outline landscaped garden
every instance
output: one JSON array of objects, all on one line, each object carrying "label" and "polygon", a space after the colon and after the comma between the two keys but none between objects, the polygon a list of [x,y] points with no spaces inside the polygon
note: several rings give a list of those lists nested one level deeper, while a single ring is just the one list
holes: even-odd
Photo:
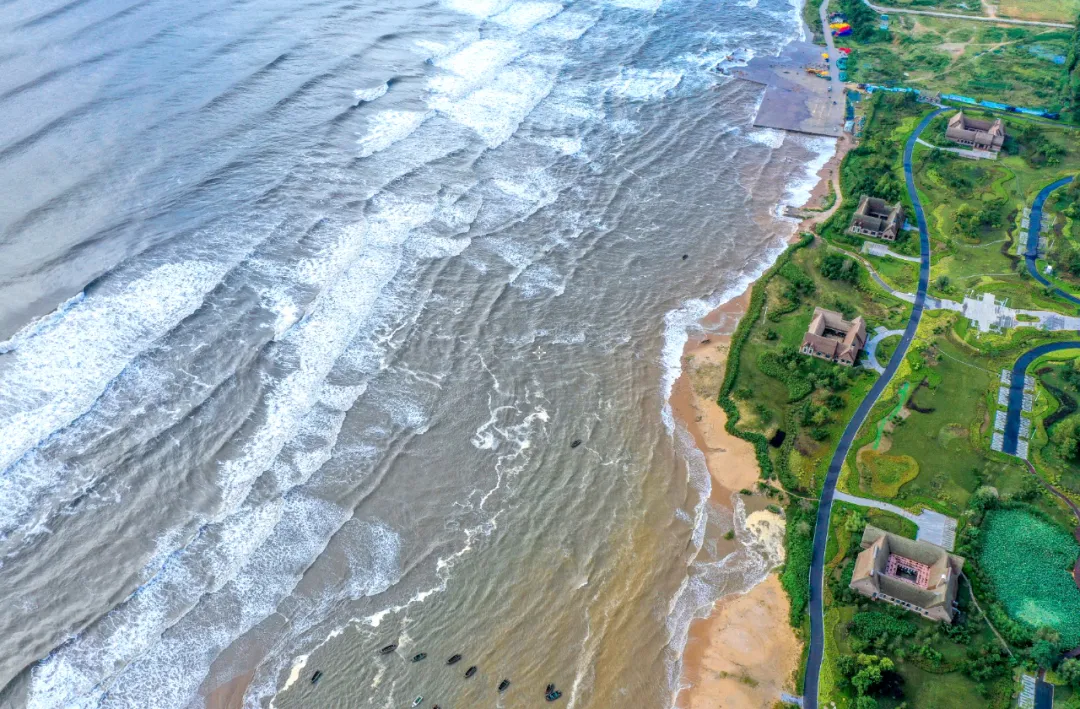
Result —
[{"label": "landscaped garden", "polygon": [[911,538],[915,536],[914,524],[889,513],[836,502],[831,519],[829,541],[826,551],[826,654],[821,677],[821,702],[835,702],[837,707],[867,707],[894,708],[905,702],[908,707],[983,707],[1003,709],[1011,705],[1012,671],[1007,653],[971,602],[967,584],[962,582],[959,596],[960,618],[955,625],[938,624],[889,604],[872,601],[848,589],[864,528],[868,524]]}]

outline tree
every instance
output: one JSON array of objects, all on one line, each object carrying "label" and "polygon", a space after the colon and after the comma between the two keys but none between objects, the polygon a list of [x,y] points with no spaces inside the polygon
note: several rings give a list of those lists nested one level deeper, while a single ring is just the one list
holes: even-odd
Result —
[{"label": "tree", "polygon": [[1058,673],[1062,680],[1073,687],[1080,689],[1080,659],[1071,658],[1063,661],[1058,668]]},{"label": "tree", "polygon": [[1072,37],[1065,67],[1066,73],[1063,81],[1062,92],[1063,103],[1072,115],[1073,120],[1080,120],[1080,16],[1078,16],[1075,30]]},{"label": "tree", "polygon": [[1054,426],[1051,438],[1061,456],[1069,460],[1077,460],[1080,456],[1080,419],[1071,417]]}]

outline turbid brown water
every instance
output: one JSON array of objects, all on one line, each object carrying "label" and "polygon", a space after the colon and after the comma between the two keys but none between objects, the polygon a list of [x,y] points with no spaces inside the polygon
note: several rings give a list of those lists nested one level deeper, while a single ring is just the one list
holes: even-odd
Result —
[{"label": "turbid brown water", "polygon": [[797,33],[797,8],[778,0],[709,3],[692,0],[593,2],[396,2],[229,0],[179,4],[155,0],[14,1],[0,5],[0,333],[0,577],[0,701],[11,707],[202,707],[217,688],[253,707],[409,706],[540,706],[546,684],[555,682],[567,707],[670,706],[686,622],[702,602],[760,576],[764,560],[750,547],[717,561],[708,547],[692,569],[709,515],[702,501],[708,478],[671,423],[666,401],[688,325],[763,268],[793,227],[776,218],[778,202],[795,201],[829,143],[750,128],[761,89],[713,71],[777,49]]}]

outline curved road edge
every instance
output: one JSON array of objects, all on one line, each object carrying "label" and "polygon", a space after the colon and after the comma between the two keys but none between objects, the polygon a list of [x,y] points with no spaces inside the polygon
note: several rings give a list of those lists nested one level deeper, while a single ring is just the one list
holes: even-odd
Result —
[{"label": "curved road edge", "polygon": [[1026,249],[1024,256],[1029,274],[1042,285],[1052,288],[1054,294],[1065,299],[1073,304],[1080,305],[1080,299],[1054,286],[1051,282],[1038,272],[1036,261],[1038,254],[1039,237],[1041,229],[1042,211],[1045,201],[1053,191],[1073,182],[1074,176],[1066,176],[1043,188],[1036,197],[1033,203],[1029,219],[1028,235]]},{"label": "curved road edge", "polygon": [[917,140],[930,121],[945,109],[939,108],[923,118],[906,142],[904,154],[904,167],[906,187],[917,218],[920,242],[920,263],[918,287],[909,320],[901,340],[883,373],[874,384],[846,426],[831,461],[821,494],[814,533],[809,583],[810,587],[810,615],[811,633],[804,687],[804,709],[817,709],[820,674],[824,645],[824,625],[822,592],[826,544],[836,483],[845,458],[863,422],[900,365],[915,334],[923,312],[930,271],[930,246],[925,216],[916,190],[912,173],[912,155]]}]

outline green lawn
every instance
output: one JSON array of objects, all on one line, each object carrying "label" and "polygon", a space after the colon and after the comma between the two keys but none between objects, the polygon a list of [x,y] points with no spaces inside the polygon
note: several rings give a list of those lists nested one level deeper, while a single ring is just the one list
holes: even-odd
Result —
[{"label": "green lawn", "polygon": [[888,39],[861,43],[848,37],[840,39],[840,44],[854,49],[847,66],[849,80],[862,83],[917,88],[932,92],[949,93],[1033,108],[1056,110],[1061,107],[1060,87],[1065,74],[1064,65],[1053,62],[1054,56],[1067,55],[1071,30],[1053,28],[1001,25],[948,18],[893,14],[890,18]]},{"label": "green lawn", "polygon": [[[1026,243],[1026,231],[1021,225],[1022,209],[1031,204],[1039,190],[1056,179],[1080,171],[1080,141],[1064,128],[1040,126],[1027,147],[1019,143],[1020,134],[1033,125],[1009,118],[1006,129],[1017,137],[995,161],[974,161],[919,145],[913,155],[914,170],[932,241],[930,295],[961,301],[965,295],[977,296],[989,292],[1008,301],[1013,307],[1074,313],[1076,308],[1048,294],[1030,278],[1023,259],[1017,255],[1017,242]],[[926,130],[931,140],[943,144],[945,116],[941,116]],[[1061,154],[1048,161],[1030,151],[1046,144]]]}]

